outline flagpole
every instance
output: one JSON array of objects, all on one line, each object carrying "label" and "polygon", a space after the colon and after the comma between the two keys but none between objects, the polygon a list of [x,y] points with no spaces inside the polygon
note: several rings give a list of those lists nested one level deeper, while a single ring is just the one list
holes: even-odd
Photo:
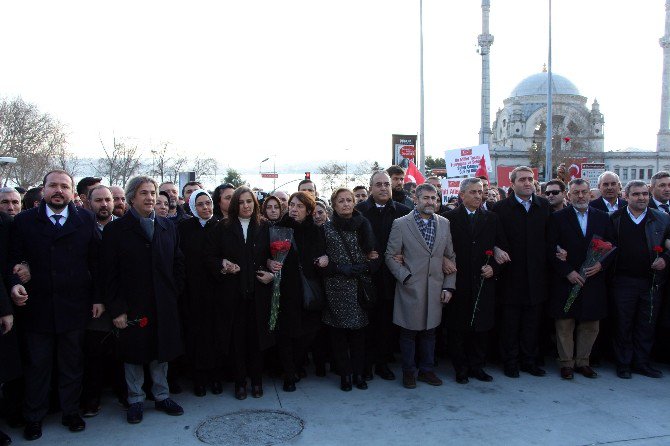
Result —
[{"label": "flagpole", "polygon": [[424,86],[423,63],[423,0],[420,0],[420,121],[419,144],[419,163],[418,170],[425,170],[425,156],[424,133]]},{"label": "flagpole", "polygon": [[552,0],[549,0],[549,23],[548,27],[549,31],[548,52],[548,72],[547,81],[548,85],[547,90],[547,118],[546,141],[546,156],[545,177],[545,181],[549,181],[552,177],[553,172],[552,167],[552,116],[553,95],[552,94],[552,19],[551,15],[552,11]]}]

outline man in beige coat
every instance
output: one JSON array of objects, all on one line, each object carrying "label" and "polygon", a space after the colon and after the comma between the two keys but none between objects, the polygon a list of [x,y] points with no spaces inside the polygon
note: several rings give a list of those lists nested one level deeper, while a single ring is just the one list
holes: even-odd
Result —
[{"label": "man in beige coat", "polygon": [[[416,388],[415,344],[418,338],[419,352],[419,366],[418,379],[432,385],[441,385],[442,381],[434,374],[435,329],[441,322],[443,304],[449,301],[455,288],[456,273],[445,275],[442,268],[444,256],[455,262],[455,257],[448,220],[434,213],[439,205],[439,194],[431,184],[421,184],[415,191],[415,210],[409,214],[394,221],[385,255],[386,264],[396,280],[393,323],[401,327],[400,340],[403,368],[403,385],[407,388]],[[402,256],[403,262],[396,261],[398,255]]]}]

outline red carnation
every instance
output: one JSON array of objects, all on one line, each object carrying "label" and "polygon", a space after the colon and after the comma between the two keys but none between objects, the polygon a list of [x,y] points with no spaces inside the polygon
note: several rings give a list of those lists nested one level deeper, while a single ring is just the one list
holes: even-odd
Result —
[{"label": "red carnation", "polygon": [[280,241],[275,241],[271,243],[270,244],[271,255],[274,257],[279,253],[284,253],[289,251],[291,247],[291,242],[288,240],[284,240]]},{"label": "red carnation", "polygon": [[661,253],[663,252],[663,248],[662,247],[657,245],[653,247],[653,251],[660,254]]},{"label": "red carnation", "polygon": [[571,138],[569,137],[565,137],[564,140],[567,144],[568,143],[571,141]]},{"label": "red carnation", "polygon": [[485,255],[490,257],[494,255],[493,251],[491,250],[486,250],[485,253]]},{"label": "red carnation", "polygon": [[147,326],[149,322],[148,318],[146,317],[142,317],[139,321],[138,325],[139,325],[140,328],[143,328]]}]

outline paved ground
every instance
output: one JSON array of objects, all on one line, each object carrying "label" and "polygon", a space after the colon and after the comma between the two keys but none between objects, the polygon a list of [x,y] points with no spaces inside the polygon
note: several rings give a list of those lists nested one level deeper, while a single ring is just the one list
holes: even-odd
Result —
[{"label": "paved ground", "polygon": [[[202,438],[228,440],[212,444],[240,445],[257,444],[268,434],[293,436],[302,426],[294,417],[279,421],[282,415],[252,412],[268,409],[282,411],[304,420],[304,430],[292,439],[276,444],[299,445],[405,445],[409,444],[520,445],[588,445],[593,444],[670,445],[670,369],[664,365],[665,378],[656,380],[637,375],[631,380],[618,380],[611,365],[602,367],[598,378],[592,381],[577,375],[572,382],[560,380],[556,366],[548,367],[549,375],[540,379],[524,374],[518,379],[508,379],[496,368],[487,369],[495,377],[492,383],[471,382],[465,386],[456,384],[450,367],[443,365],[437,371],[445,380],[445,385],[435,388],[419,382],[415,390],[404,389],[399,381],[387,382],[377,378],[371,382],[368,390],[339,391],[339,377],[332,374],[325,378],[310,376],[299,383],[297,392],[287,394],[281,390],[281,381],[266,381],[264,398],[238,401],[233,398],[231,385],[227,385],[222,395],[198,398],[187,392],[174,397],[187,411],[182,417],[170,417],[153,409],[153,404],[149,402],[143,423],[132,426],[125,423],[125,413],[108,397],[100,415],[89,420],[86,432],[72,434],[59,424],[60,415],[51,415],[45,422],[43,438],[32,445],[205,445],[195,434],[202,422],[215,418],[199,431]],[[15,444],[24,444],[19,430],[11,431]],[[237,411],[248,411],[238,418],[220,416]]]}]

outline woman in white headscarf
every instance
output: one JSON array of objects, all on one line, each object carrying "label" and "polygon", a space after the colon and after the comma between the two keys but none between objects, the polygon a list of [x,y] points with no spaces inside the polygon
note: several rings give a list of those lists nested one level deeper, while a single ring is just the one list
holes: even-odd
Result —
[{"label": "woman in white headscarf", "polygon": [[223,309],[214,293],[215,278],[207,272],[204,262],[203,250],[207,234],[217,224],[217,218],[213,216],[213,204],[211,196],[202,188],[191,193],[189,205],[194,217],[183,220],[178,225],[180,240],[180,246],[185,258],[185,286],[180,305],[184,324],[187,357],[194,370],[194,392],[196,396],[205,396],[208,384],[213,394],[222,393],[222,381],[224,349],[228,342],[222,338]]}]

